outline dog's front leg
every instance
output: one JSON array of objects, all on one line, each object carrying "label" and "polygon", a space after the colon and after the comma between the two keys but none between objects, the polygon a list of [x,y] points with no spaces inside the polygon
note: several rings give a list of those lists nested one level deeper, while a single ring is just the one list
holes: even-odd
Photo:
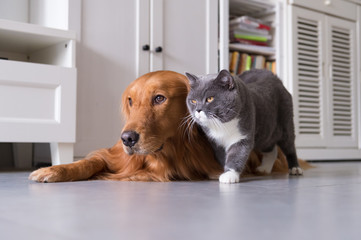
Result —
[{"label": "dog's front leg", "polygon": [[53,166],[52,167],[42,168],[35,171],[30,174],[29,179],[39,182],[58,182],[71,181],[84,180],[88,179],[105,168],[105,163],[102,159],[96,158],[90,158],[88,159],[84,159],[73,163]]}]

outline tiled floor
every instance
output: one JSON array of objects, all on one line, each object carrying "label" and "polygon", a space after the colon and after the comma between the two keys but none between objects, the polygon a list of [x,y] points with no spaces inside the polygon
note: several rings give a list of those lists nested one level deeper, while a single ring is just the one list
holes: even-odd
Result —
[{"label": "tiled floor", "polygon": [[47,184],[34,183],[27,180],[28,172],[0,173],[0,239],[99,239],[103,240],[114,239],[215,239],[260,239],[265,240],[278,239],[324,239],[357,240],[361,239],[361,161],[350,163],[330,163],[316,164],[317,168],[306,171],[304,177],[289,177],[285,175],[250,179],[245,179],[242,183],[230,185],[220,184],[216,181],[194,182],[151,183],[93,181]]}]

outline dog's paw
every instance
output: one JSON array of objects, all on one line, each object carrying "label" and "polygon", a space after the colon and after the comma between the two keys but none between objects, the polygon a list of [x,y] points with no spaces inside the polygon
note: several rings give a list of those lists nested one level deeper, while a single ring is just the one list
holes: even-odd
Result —
[{"label": "dog's paw", "polygon": [[263,173],[270,174],[272,170],[273,169],[268,166],[262,165],[260,165],[256,170],[261,173]]},{"label": "dog's paw", "polygon": [[56,182],[65,181],[65,174],[64,169],[60,166],[54,166],[52,167],[42,168],[32,172],[29,176],[29,180],[46,183],[51,182]]},{"label": "dog's paw", "polygon": [[298,167],[294,167],[291,169],[289,169],[289,174],[292,175],[303,175],[303,171],[302,168]]},{"label": "dog's paw", "polygon": [[227,171],[220,175],[219,180],[220,183],[229,183],[227,184],[234,183],[238,183],[240,180],[240,176],[239,172],[236,171],[232,169],[232,170]]}]

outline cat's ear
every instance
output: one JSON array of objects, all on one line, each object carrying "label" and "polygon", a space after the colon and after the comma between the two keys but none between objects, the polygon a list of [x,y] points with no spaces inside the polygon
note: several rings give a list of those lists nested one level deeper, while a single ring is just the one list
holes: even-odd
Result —
[{"label": "cat's ear", "polygon": [[233,77],[229,71],[224,69],[220,71],[216,79],[214,80],[217,82],[223,87],[225,87],[230,90],[234,89],[235,84],[234,81]]},{"label": "cat's ear", "polygon": [[187,72],[185,74],[187,77],[190,83],[190,85],[194,85],[197,81],[198,80],[197,76],[194,75]]}]

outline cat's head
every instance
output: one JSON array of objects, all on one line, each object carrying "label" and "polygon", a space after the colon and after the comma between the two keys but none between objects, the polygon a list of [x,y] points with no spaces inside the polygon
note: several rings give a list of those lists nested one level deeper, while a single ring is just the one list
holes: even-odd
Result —
[{"label": "cat's head", "polygon": [[213,74],[198,76],[188,73],[186,75],[190,83],[190,91],[187,97],[187,106],[191,115],[192,115],[194,120],[201,125],[206,125],[215,118],[221,122],[227,122],[235,118],[238,114],[237,106],[239,105],[239,98],[237,98],[237,90],[233,76],[226,70],[222,70],[217,74]]}]

